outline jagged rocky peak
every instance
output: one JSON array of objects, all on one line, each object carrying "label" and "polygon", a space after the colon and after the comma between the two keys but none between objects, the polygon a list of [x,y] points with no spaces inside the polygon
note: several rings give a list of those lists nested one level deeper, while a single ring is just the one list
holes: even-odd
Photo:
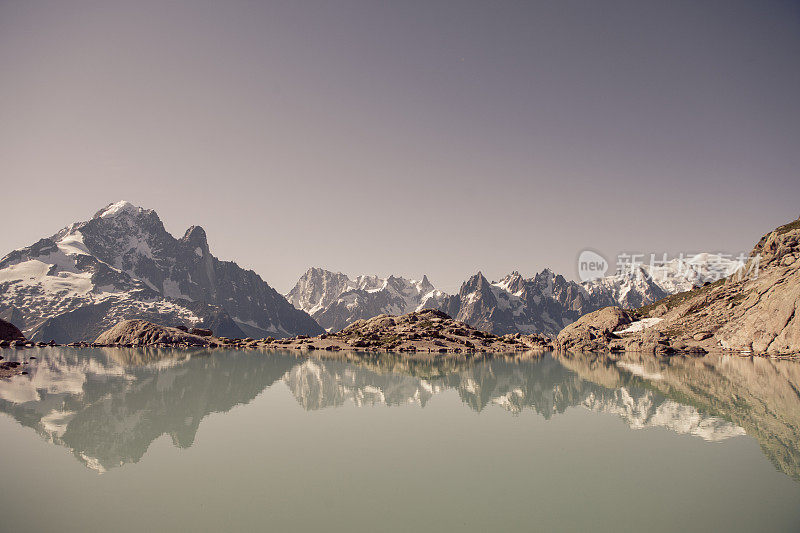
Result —
[{"label": "jagged rocky peak", "polygon": [[491,283],[511,293],[515,294],[523,291],[525,287],[525,280],[519,272],[515,270],[510,273],[497,282]]},{"label": "jagged rocky peak", "polygon": [[423,277],[421,281],[420,280],[420,285],[423,289],[434,290],[435,288],[431,283],[428,278],[427,275],[423,275]]},{"label": "jagged rocky peak", "polygon": [[203,257],[209,253],[209,247],[205,230],[200,226],[193,225],[186,231],[181,241],[194,249],[196,255]]},{"label": "jagged rocky peak", "polygon": [[545,268],[540,272],[536,273],[529,281],[543,289],[550,290],[557,284],[561,284],[566,283],[566,279],[563,276],[555,274],[550,268]]},{"label": "jagged rocky peak", "polygon": [[297,308],[312,314],[330,305],[343,292],[351,285],[351,280],[344,274],[340,272],[335,273],[318,267],[312,267],[299,279],[295,286],[286,296],[287,300]]},{"label": "jagged rocky peak", "polygon": [[488,291],[490,284],[481,271],[479,271],[472,276],[466,281],[461,286],[460,293],[475,291],[481,292]]}]

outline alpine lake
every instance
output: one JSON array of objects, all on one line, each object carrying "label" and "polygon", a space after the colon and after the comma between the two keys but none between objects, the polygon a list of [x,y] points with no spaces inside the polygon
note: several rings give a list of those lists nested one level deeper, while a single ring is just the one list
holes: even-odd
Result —
[{"label": "alpine lake", "polygon": [[49,347],[0,351],[4,359],[23,361],[27,374],[0,381],[0,481],[2,488],[1,531],[567,531],[800,531],[800,362],[716,355],[665,358],[627,353],[618,362],[598,354],[547,354],[521,359],[410,359],[396,354],[343,354],[328,360],[291,352]]}]

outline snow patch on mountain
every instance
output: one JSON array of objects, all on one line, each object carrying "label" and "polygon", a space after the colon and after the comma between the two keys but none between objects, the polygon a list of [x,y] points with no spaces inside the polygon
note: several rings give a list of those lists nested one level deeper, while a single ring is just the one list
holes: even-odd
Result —
[{"label": "snow patch on mountain", "polygon": [[141,213],[143,209],[134,205],[127,201],[123,200],[118,202],[111,204],[101,211],[97,216],[101,218],[106,218],[115,216],[124,213],[136,214]]},{"label": "snow patch on mountain", "polygon": [[78,231],[73,231],[72,233],[68,233],[61,239],[57,243],[58,248],[66,255],[91,255],[86,246],[83,240],[83,235]]},{"label": "snow patch on mountain", "polygon": [[662,318],[654,317],[649,318],[645,318],[631,323],[626,329],[619,330],[614,333],[620,334],[633,333],[642,331],[662,321]]}]

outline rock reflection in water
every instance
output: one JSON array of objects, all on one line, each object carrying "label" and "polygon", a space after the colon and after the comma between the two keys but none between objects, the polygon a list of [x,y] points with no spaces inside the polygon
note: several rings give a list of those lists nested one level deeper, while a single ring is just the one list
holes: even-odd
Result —
[{"label": "rock reflection in water", "polygon": [[663,359],[631,354],[618,361],[597,355],[569,356],[546,355],[535,361],[415,361],[388,354],[371,355],[354,361],[348,354],[337,360],[298,358],[293,354],[265,354],[257,352],[185,351],[142,349],[95,349],[47,348],[18,353],[38,356],[28,364],[29,375],[0,382],[0,409],[50,442],[67,447],[85,465],[100,471],[141,460],[153,440],[167,433],[177,447],[191,447],[202,418],[249,402],[267,388],[281,380],[303,409],[316,410],[341,406],[350,402],[357,406],[382,405],[392,406],[415,405],[424,408],[435,395],[454,389],[466,407],[478,412],[495,405],[516,415],[527,408],[549,419],[573,407],[617,415],[633,429],[660,427],[715,442],[746,433],[758,439],[763,450],[778,469],[799,480],[800,400],[800,364],[788,362],[715,356]]},{"label": "rock reflection in water", "polygon": [[558,358],[559,362],[585,380],[599,383],[606,387],[617,389],[631,383],[645,386],[683,405],[690,405],[702,412],[711,413],[742,428],[759,442],[765,454],[777,469],[800,481],[800,363],[795,361],[712,354],[697,358],[689,357],[660,358],[644,354],[626,353],[618,360],[601,355],[585,354]]}]

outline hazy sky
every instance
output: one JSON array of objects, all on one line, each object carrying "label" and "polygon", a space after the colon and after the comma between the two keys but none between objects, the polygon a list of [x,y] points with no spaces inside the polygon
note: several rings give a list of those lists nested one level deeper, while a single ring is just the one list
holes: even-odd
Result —
[{"label": "hazy sky", "polygon": [[3,191],[0,254],[30,244],[120,198],[157,211],[170,232],[179,237],[192,223],[205,227],[213,254],[255,270],[278,290],[286,292],[310,265],[346,272],[428,276],[436,286],[452,292],[477,269],[494,279],[516,268],[527,276],[547,266],[574,278],[577,253],[587,246],[613,257],[619,252],[748,251],[761,234],[800,215],[800,3],[792,1],[525,1],[521,0],[350,2],[332,1],[210,2],[0,1],[0,173]]}]

